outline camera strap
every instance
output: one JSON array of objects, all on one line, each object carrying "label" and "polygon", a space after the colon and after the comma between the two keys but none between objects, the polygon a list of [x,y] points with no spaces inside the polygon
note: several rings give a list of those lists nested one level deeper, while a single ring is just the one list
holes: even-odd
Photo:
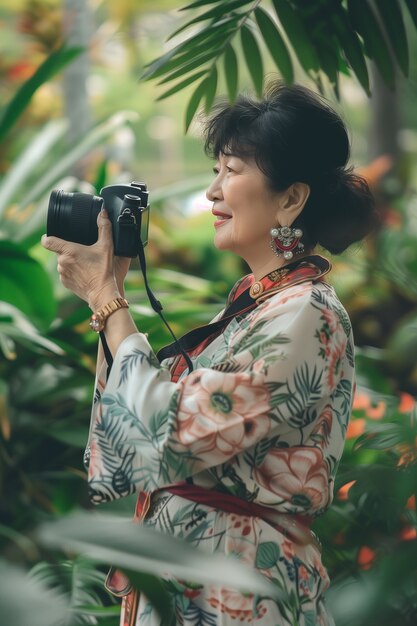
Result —
[{"label": "camera strap", "polygon": [[[175,343],[170,345],[176,345],[176,353],[181,353],[185,360],[189,369],[189,373],[193,371],[193,365],[191,360],[176,337],[165,317],[163,313],[162,314],[163,307],[160,301],[154,295],[149,286],[147,278],[146,263],[146,259],[142,242],[139,236],[138,239],[139,243],[138,258],[144,281],[145,289],[152,308],[161,318],[171,335]],[[104,353],[108,365],[107,374],[107,378],[110,372],[113,362],[113,358],[107,343],[104,331],[99,331]]]},{"label": "camera strap", "polygon": [[[194,329],[177,339],[162,313],[162,304],[156,299],[149,286],[146,273],[146,262],[143,245],[140,240],[138,257],[143,276],[146,291],[153,310],[159,314],[174,340],[174,342],[160,349],[156,355],[159,361],[181,354],[187,365],[189,373],[193,371],[193,366],[188,352],[192,351],[204,341],[213,339],[225,329],[232,319],[238,316],[242,317],[255,308],[265,300],[287,287],[307,281],[314,281],[322,280],[324,275],[330,271],[331,265],[329,261],[320,255],[313,255],[299,259],[286,266],[271,273],[267,276],[270,282],[265,291],[259,295],[252,294],[250,288],[245,289],[236,299],[231,302],[217,321]],[[113,360],[105,339],[104,332],[101,330],[100,334],[106,359],[109,365],[108,374]]]},{"label": "camera strap", "polygon": [[219,319],[206,325],[195,328],[188,332],[175,342],[160,349],[156,355],[160,362],[165,359],[178,356],[178,345],[194,357],[199,346],[204,346],[218,336],[234,318],[242,318],[264,301],[289,286],[293,286],[306,281],[317,281],[330,271],[331,265],[328,260],[319,255],[312,255],[295,260],[291,263],[270,273],[261,280],[262,290],[254,290],[253,286],[260,286],[259,282],[244,289],[225,309]]}]

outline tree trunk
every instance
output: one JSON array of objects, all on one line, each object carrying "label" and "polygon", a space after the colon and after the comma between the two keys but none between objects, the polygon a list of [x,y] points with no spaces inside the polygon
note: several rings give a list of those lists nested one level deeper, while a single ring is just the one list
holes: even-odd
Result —
[{"label": "tree trunk", "polygon": [[396,88],[394,92],[389,89],[385,84],[377,68],[372,63],[372,96],[370,100],[371,106],[371,122],[370,133],[369,156],[370,161],[382,155],[388,155],[392,157],[395,162],[399,156],[400,151],[399,138],[399,131],[401,127],[401,118],[399,98],[400,89],[400,77],[397,71],[396,80]]},{"label": "tree trunk", "polygon": [[91,113],[87,90],[87,81],[90,69],[89,52],[88,52],[91,33],[91,17],[86,0],[64,0],[64,25],[65,37],[68,47],[80,46],[87,50],[74,60],[63,73],[64,109],[69,122],[68,143],[73,143],[87,132],[91,125]]}]

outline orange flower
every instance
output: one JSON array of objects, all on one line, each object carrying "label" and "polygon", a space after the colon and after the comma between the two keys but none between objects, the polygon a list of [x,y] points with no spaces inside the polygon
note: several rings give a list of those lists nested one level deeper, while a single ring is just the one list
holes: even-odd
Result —
[{"label": "orange flower", "polygon": [[386,403],[380,399],[375,405],[372,401],[371,396],[363,392],[356,392],[354,396],[353,405],[353,410],[361,410],[365,412],[367,418],[377,420],[381,419],[385,415],[386,409]]},{"label": "orange flower", "polygon": [[353,403],[353,410],[365,410],[369,407],[370,403],[370,399],[368,395],[362,392],[356,392],[354,396]]},{"label": "orange flower", "polygon": [[380,419],[384,416],[386,409],[386,403],[382,401],[380,401],[374,406],[370,406],[366,412],[366,416],[371,419],[375,420],[379,420]]},{"label": "orange flower", "polygon": [[417,531],[415,527],[408,525],[409,526],[404,526],[401,530],[399,534],[400,538],[404,541],[408,541],[415,540],[417,537]]},{"label": "orange flower", "polygon": [[365,418],[354,418],[349,422],[346,434],[346,439],[351,439],[356,438],[363,434],[365,430]]},{"label": "orange flower", "polygon": [[400,394],[400,403],[398,407],[398,410],[402,413],[410,413],[413,408],[415,404],[415,400],[410,394],[403,392],[401,393]]},{"label": "orange flower", "polygon": [[412,510],[416,510],[416,500],[415,495],[412,495],[408,500],[406,506],[407,509]]},{"label": "orange flower", "polygon": [[384,154],[379,156],[370,163],[357,169],[357,173],[365,178],[369,186],[373,189],[377,187],[384,176],[387,173],[392,169],[393,165],[393,160],[391,156],[387,154]]},{"label": "orange flower", "polygon": [[361,570],[367,570],[371,568],[376,556],[376,552],[367,546],[362,546],[359,550],[357,560]]},{"label": "orange flower", "polygon": [[340,488],[337,494],[338,499],[342,501],[347,501],[348,499],[348,494],[350,489],[356,482],[356,480],[352,480],[344,485]]}]

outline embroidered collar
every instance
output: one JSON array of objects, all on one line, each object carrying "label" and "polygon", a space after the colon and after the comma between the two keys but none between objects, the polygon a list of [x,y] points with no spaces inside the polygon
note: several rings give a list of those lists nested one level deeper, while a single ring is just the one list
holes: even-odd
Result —
[{"label": "embroidered collar", "polygon": [[328,260],[320,255],[311,255],[295,261],[287,265],[271,272],[256,282],[252,273],[242,279],[232,295],[232,301],[236,299],[244,290],[249,289],[249,296],[259,304],[259,303],[285,288],[291,286],[308,281],[318,281],[331,270],[332,266]]}]

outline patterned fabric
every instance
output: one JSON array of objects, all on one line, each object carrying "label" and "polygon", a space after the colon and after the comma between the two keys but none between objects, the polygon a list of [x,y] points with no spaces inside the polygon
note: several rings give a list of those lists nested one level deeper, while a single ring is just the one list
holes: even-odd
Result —
[{"label": "patterned fabric", "polygon": [[[298,546],[261,518],[226,513],[166,492],[163,488],[191,478],[195,484],[267,506],[278,512],[317,517],[325,512],[332,500],[334,480],[350,415],[354,381],[353,343],[350,322],[332,287],[321,281],[299,281],[287,274],[285,287],[242,318],[234,318],[223,332],[193,358],[194,372],[184,371],[176,382],[171,381],[171,359],[160,364],[143,333],[132,334],[119,346],[107,384],[98,376],[92,419],[89,486],[93,503],[104,502],[140,491],[155,491],[145,522],[159,530],[184,539],[208,553],[218,551],[237,557],[269,578],[284,592],[280,601],[243,594],[232,588],[204,587],[189,581],[175,580],[166,572],[166,582],[174,600],[178,624],[216,626],[240,623],[264,626],[327,626],[333,623],[325,608],[323,594],[330,583],[316,545]],[[140,598],[137,624],[156,626],[160,621],[145,597]],[[244,277],[245,287],[254,282],[252,277]],[[232,289],[232,298],[241,292],[238,285]]]}]

